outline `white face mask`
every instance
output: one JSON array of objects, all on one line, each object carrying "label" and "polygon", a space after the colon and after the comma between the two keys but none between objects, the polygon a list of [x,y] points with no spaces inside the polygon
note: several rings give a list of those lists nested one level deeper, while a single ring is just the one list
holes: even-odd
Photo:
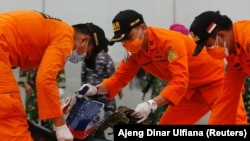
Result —
[{"label": "white face mask", "polygon": [[218,35],[216,36],[215,45],[211,47],[208,47],[207,49],[207,53],[214,58],[218,59],[222,59],[227,57],[228,55],[229,57],[229,52],[226,46],[226,41],[224,41],[223,47],[219,46],[218,43]]},{"label": "white face mask", "polygon": [[79,43],[76,49],[72,51],[70,56],[68,56],[66,60],[71,62],[72,63],[78,63],[84,60],[86,56],[86,51],[88,44],[88,42],[85,48],[84,53],[83,52],[80,56],[77,52],[77,51],[79,47]]}]

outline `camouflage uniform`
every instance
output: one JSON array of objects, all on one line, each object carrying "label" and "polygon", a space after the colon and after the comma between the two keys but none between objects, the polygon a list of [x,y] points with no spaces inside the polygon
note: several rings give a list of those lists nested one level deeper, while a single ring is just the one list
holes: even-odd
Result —
[{"label": "camouflage uniform", "polygon": [[[101,52],[103,53],[99,53],[96,58],[95,68],[94,70],[87,68],[84,62],[82,63],[81,80],[82,84],[87,84],[96,85],[102,82],[102,80],[111,76],[115,71],[115,66],[113,61],[109,54],[105,53],[107,52]],[[90,97],[91,99],[104,103],[104,115],[103,119],[105,119],[116,111],[116,103],[115,99],[110,100],[106,99],[104,95],[95,95]],[[96,137],[103,139],[105,139],[104,132],[103,130],[99,135],[97,134],[96,133]],[[101,119],[100,115],[97,120],[99,120]]]},{"label": "camouflage uniform", "polygon": [[247,113],[248,123],[250,123],[250,77],[247,77],[244,84],[245,88],[245,90],[243,94],[243,98],[245,107]]},{"label": "camouflage uniform", "polygon": [[[36,86],[35,82],[37,69],[35,68],[25,71],[20,70],[19,75],[19,85],[20,83],[22,87],[24,87],[23,82],[26,82],[31,86],[32,90],[30,93],[26,93],[25,102],[25,109],[29,120],[39,124],[38,111],[36,93]],[[59,88],[65,88],[66,84],[65,80],[65,73],[63,68],[58,74],[57,79],[57,83]],[[53,130],[53,124],[52,120],[41,120],[41,126]],[[61,98],[63,97],[62,95]]]},{"label": "camouflage uniform", "polygon": [[[157,78],[150,74],[146,73],[143,78],[142,85],[142,87],[141,92],[145,95],[148,91],[151,87],[152,89],[151,98],[153,98],[159,95],[161,91],[167,84],[167,83]],[[150,124],[155,125],[157,125],[160,118],[161,118],[162,114],[165,110],[167,107],[167,105],[163,106],[159,108],[153,113],[148,116],[148,121],[149,119]]]}]

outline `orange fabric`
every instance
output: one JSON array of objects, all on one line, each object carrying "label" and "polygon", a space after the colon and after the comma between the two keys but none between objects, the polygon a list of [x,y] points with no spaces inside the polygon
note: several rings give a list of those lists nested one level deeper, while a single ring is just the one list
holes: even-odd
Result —
[{"label": "orange fabric", "polygon": [[198,91],[196,91],[196,94],[195,92],[190,100],[186,99],[188,98],[183,98],[178,105],[175,106],[169,105],[167,110],[164,113],[161,118],[159,122],[160,125],[167,124],[186,124],[195,123],[201,119],[204,115],[210,111],[212,104],[210,105],[208,105],[202,94]]},{"label": "orange fabric", "polygon": [[[37,77],[36,81],[37,85],[38,109],[40,119],[48,119],[63,116],[56,80],[57,73],[65,66],[65,59],[70,53],[73,48],[73,28],[64,22],[42,14],[34,11],[26,10],[19,10],[17,11],[9,12],[0,14],[0,80],[0,96],[5,95],[11,92],[19,92],[19,88],[15,79],[12,73],[12,68],[20,67],[23,70],[31,68],[38,67]],[[7,120],[12,123],[21,118],[16,116],[11,117],[6,113],[2,117],[1,121],[6,122]],[[3,112],[7,112],[8,108],[0,111]],[[15,104],[13,100],[8,104]],[[25,113],[24,110],[17,109],[21,112]],[[26,117],[22,116],[23,120],[26,120]],[[26,126],[24,124],[19,128]],[[9,127],[10,130],[14,125]],[[12,112],[17,110],[12,109]],[[6,133],[5,131],[0,133]],[[7,118],[5,121],[4,117]]]},{"label": "orange fabric", "polygon": [[[194,41],[187,36],[173,31],[159,28],[149,27],[148,32],[148,52],[142,50],[130,57],[127,62],[122,60],[117,69],[116,73],[109,78],[104,80],[102,83],[107,86],[109,93],[106,97],[110,98],[114,98],[118,91],[129,83],[133,78],[141,66],[146,71],[168,82],[168,85],[159,94],[172,103],[170,107],[164,115],[166,115],[161,120],[163,123],[177,122],[189,124],[197,122],[204,114],[211,110],[212,106],[218,95],[218,92],[221,90],[224,76],[224,61],[214,59],[207,54],[206,50],[203,50],[200,55],[193,57],[192,55],[195,45]],[[176,54],[177,58],[169,56],[169,53]],[[202,99],[202,103],[196,102]],[[177,119],[176,115],[180,117],[180,119],[176,120]],[[189,119],[184,117],[189,116]],[[171,122],[175,120],[175,122]]]},{"label": "orange fabric", "polygon": [[22,103],[19,91],[15,92],[8,93],[2,94],[0,94],[0,126],[0,137],[1,141],[33,141],[30,134],[28,130],[28,125],[26,115],[24,110],[23,103]]},{"label": "orange fabric", "polygon": [[19,89],[19,88],[14,75],[12,71],[11,66],[9,59],[9,53],[6,47],[5,46],[4,48],[5,44],[2,40],[4,40],[4,37],[3,39],[1,35],[0,38],[0,70],[0,94],[5,93],[7,93],[13,91],[18,91]]},{"label": "orange fabric", "polygon": [[239,103],[237,108],[236,123],[237,124],[248,124],[247,120],[247,116],[245,115],[247,115],[243,99],[243,95],[242,95],[239,100]]},{"label": "orange fabric", "polygon": [[[194,48],[195,44],[192,39],[185,35],[168,30],[157,28],[153,28],[151,27],[148,34],[149,46],[148,52],[142,50],[137,54],[132,54],[132,55],[127,62],[122,60],[117,69],[116,73],[112,77],[105,79],[102,83],[108,87],[109,93],[110,94],[106,97],[113,98],[117,92],[131,81],[140,67],[151,73],[156,76],[168,82],[168,84],[161,93],[162,96],[169,100],[176,106],[180,100],[186,93],[187,88],[197,88],[204,85],[223,79],[224,74],[223,65],[223,61],[212,59],[204,50],[201,55],[200,55],[195,58],[192,57],[192,52]],[[178,57],[172,62],[169,62],[167,53],[172,50],[175,51]],[[191,96],[187,95],[189,97]]]},{"label": "orange fabric", "polygon": [[[240,21],[235,23],[234,22],[233,28],[235,45],[237,53],[236,55],[232,54],[231,53],[229,57],[227,57],[228,64],[227,69],[228,71],[225,77],[225,82],[223,87],[223,91],[220,95],[215,105],[213,113],[209,122],[212,123],[222,123],[220,122],[227,124],[235,123],[236,120],[237,124],[239,119],[245,120],[244,112],[241,107],[245,108],[244,107],[242,99],[242,89],[245,79],[248,74],[249,77],[250,73],[249,61],[250,57],[250,21]],[[237,113],[241,113],[243,116],[238,115],[235,119]]]}]

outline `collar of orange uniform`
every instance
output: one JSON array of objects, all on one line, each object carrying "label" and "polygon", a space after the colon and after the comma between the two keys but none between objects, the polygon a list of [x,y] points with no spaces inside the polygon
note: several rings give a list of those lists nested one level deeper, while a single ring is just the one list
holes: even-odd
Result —
[{"label": "collar of orange uniform", "polygon": [[242,49],[244,50],[239,43],[240,42],[235,42],[235,46],[237,55],[239,55],[240,54]]},{"label": "collar of orange uniform", "polygon": [[148,27],[148,49],[151,49],[149,50],[156,48],[156,43],[155,43],[153,34],[152,29],[151,27]]},{"label": "collar of orange uniform", "polygon": [[233,37],[235,42],[236,54],[236,55],[240,54],[241,50],[241,45],[239,43],[238,36],[236,32],[235,33],[236,29],[235,31],[235,26],[233,26],[233,33],[234,37]]}]

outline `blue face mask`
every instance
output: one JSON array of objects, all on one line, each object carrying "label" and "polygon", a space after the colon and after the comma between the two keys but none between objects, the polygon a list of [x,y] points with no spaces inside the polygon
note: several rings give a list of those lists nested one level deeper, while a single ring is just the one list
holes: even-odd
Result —
[{"label": "blue face mask", "polygon": [[88,44],[87,42],[87,47],[86,45],[85,50],[83,54],[79,55],[77,52],[79,45],[78,46],[75,50],[72,51],[71,55],[66,58],[66,60],[72,63],[76,63],[75,64],[80,62],[84,60],[86,56],[86,51]]}]

